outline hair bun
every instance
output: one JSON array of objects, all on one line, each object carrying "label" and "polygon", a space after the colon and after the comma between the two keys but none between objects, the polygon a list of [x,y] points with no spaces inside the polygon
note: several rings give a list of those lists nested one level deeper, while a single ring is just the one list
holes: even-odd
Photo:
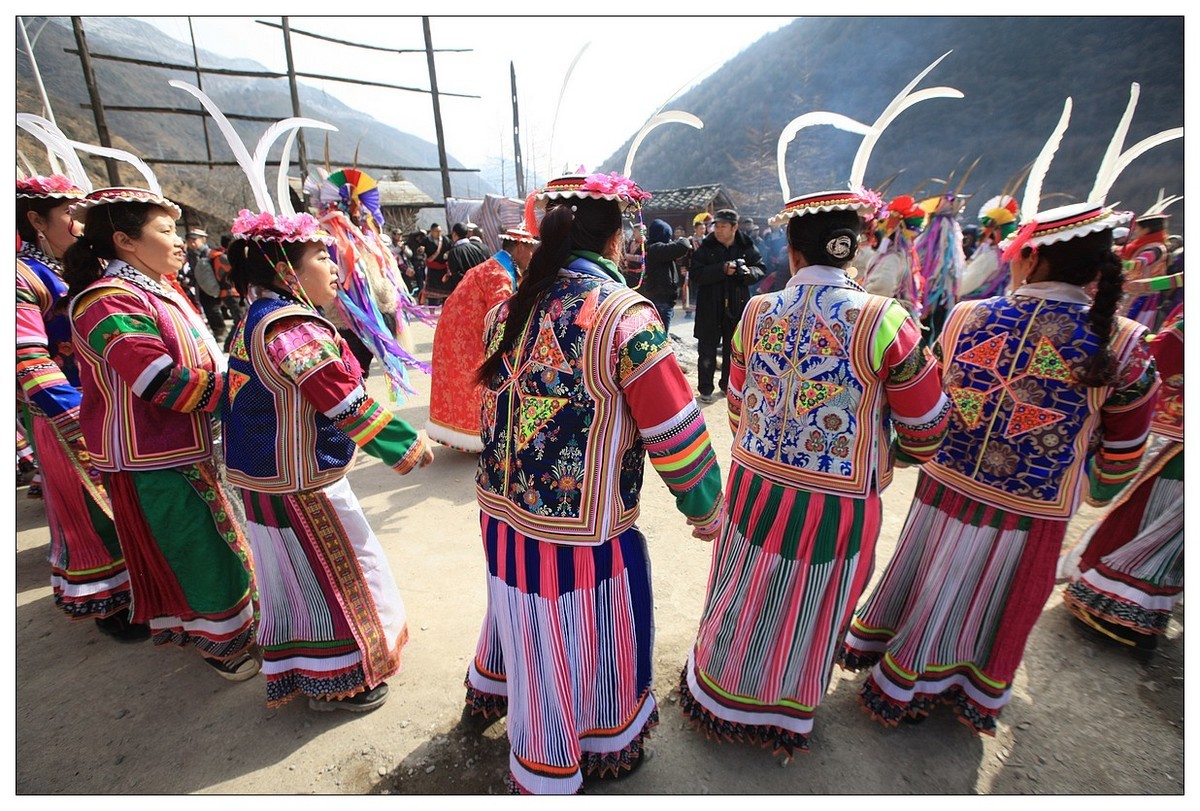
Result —
[{"label": "hair bun", "polygon": [[824,246],[826,253],[832,258],[841,262],[846,262],[855,254],[857,246],[857,235],[852,229],[840,228],[829,233]]}]

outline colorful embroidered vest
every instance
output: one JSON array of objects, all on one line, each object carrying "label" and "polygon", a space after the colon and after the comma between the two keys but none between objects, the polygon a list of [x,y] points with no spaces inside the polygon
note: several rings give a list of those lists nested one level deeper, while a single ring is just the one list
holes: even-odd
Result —
[{"label": "colorful embroidered vest", "polygon": [[[74,344],[80,363],[82,402],[79,422],[95,467],[103,471],[164,469],[211,460],[213,454],[212,435],[212,414],[205,412],[182,413],[150,403],[135,394],[131,387],[72,325]],[[170,357],[184,367],[218,369],[220,363],[213,358],[194,321],[177,301],[163,297],[125,278],[104,277],[87,288],[80,298],[99,290],[110,289],[137,296],[144,304],[142,312],[152,318]]]},{"label": "colorful embroidered vest", "polygon": [[1181,312],[1177,317],[1169,317],[1160,330],[1158,340],[1167,342],[1162,348],[1154,350],[1162,382],[1151,426],[1152,432],[1179,442],[1183,441],[1184,408],[1183,403],[1184,388],[1183,377],[1183,317]]},{"label": "colorful embroidered vest", "polygon": [[[944,387],[953,404],[950,430],[933,460],[925,464],[927,474],[971,497],[1000,508],[1035,517],[1068,519],[1075,513],[1085,479],[1088,448],[1099,423],[1101,408],[1114,390],[1110,387],[1088,387],[1075,382],[1074,375],[1098,349],[1098,340],[1088,327],[1087,305],[1016,295],[959,304],[949,317],[941,339]],[[1144,337],[1144,327],[1118,316],[1109,345],[1119,369],[1124,368],[1135,343]]]},{"label": "colorful embroidered vest", "polygon": [[[486,385],[483,395],[483,447],[477,473],[477,496],[482,510],[528,536],[562,544],[600,545],[633,525],[638,515],[645,454],[640,436],[618,386],[614,346],[616,326],[624,313],[633,305],[647,300],[606,276],[591,262],[577,260],[560,275],[534,311],[517,346],[505,356],[502,370]],[[489,354],[498,346],[509,303],[505,302],[489,313],[484,332]]]},{"label": "colorful embroidered vest", "polygon": [[[323,488],[342,478],[353,460],[357,446],[342,430],[305,400],[295,382],[286,377],[267,354],[266,337],[270,324],[283,318],[299,316],[307,320],[321,322],[336,336],[334,327],[312,311],[279,298],[260,298],[251,305],[247,315],[237,327],[230,346],[229,377],[222,403],[225,459],[229,483],[259,492],[286,493]],[[349,348],[338,342],[344,359]]]},{"label": "colorful embroidered vest", "polygon": [[870,491],[881,492],[891,481],[890,419],[882,383],[871,362],[875,338],[890,300],[852,288],[803,284],[752,299],[743,315],[741,338],[746,364],[742,416],[734,442],[733,458],[766,478],[783,485],[842,496],[865,497]]},{"label": "colorful embroidered vest", "polygon": [[[80,377],[72,340],[69,316],[64,312],[55,312],[55,308],[66,295],[68,286],[56,271],[32,256],[25,255],[18,258],[17,265],[18,278],[37,298],[44,322],[49,354],[61,370],[69,383],[76,389],[80,388]],[[22,345],[22,336],[18,335],[18,345]]]}]

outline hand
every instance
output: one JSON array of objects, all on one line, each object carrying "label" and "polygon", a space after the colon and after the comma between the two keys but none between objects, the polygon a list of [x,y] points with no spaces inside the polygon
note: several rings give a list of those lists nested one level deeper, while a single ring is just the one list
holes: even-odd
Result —
[{"label": "hand", "polygon": [[434,454],[432,448],[427,444],[426,444],[420,459],[418,463],[418,467],[423,468],[433,463],[434,459]]},{"label": "hand", "polygon": [[736,262],[726,262],[724,267],[724,271],[725,275],[730,276],[734,275],[737,271],[737,266]]}]

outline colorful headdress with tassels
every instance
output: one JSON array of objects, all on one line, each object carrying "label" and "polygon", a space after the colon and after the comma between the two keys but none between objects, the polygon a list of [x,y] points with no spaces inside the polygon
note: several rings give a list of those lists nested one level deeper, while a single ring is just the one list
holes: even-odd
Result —
[{"label": "colorful headdress with tassels", "polygon": [[994,197],[985,202],[979,212],[977,219],[983,228],[996,230],[1002,238],[1007,238],[1018,226],[1020,211],[1016,198],[1008,194],[1002,194]]},{"label": "colorful headdress with tassels", "polygon": [[[336,131],[336,127],[321,121],[304,118],[288,118],[271,125],[259,140],[252,155],[225,116],[211,99],[199,88],[180,80],[170,80],[168,84],[195,97],[214,120],[230,147],[251,188],[258,210],[258,214],[243,208],[230,229],[235,235],[256,242],[329,242],[329,236],[320,229],[315,218],[305,214],[297,215],[286,200],[286,181],[291,149],[297,128],[308,127]],[[277,214],[266,182],[266,164],[268,151],[285,131],[289,135],[281,155],[277,191],[281,191],[281,213]],[[290,263],[282,281],[302,300],[311,306]]]},{"label": "colorful headdress with tassels", "polygon": [[[415,345],[409,325],[415,320],[436,328],[436,320],[415,301],[403,280],[396,258],[384,243],[380,230],[384,223],[378,183],[372,176],[355,168],[345,168],[330,172],[328,166],[307,178],[302,186],[312,205],[318,209],[318,219],[333,237],[332,255],[339,268],[339,289],[335,306],[342,319],[383,365],[391,399],[396,403],[417,392],[408,379],[408,368],[431,374],[431,367],[412,355]],[[377,286],[386,284],[396,295],[395,330],[390,326],[377,301]]]},{"label": "colorful headdress with tassels", "polygon": [[1164,130],[1146,138],[1125,151],[1124,142],[1140,95],[1140,85],[1132,82],[1129,101],[1103,157],[1093,186],[1085,202],[1066,205],[1042,212],[1037,211],[1043,179],[1068,123],[1072,99],[1067,99],[1059,123],[1031,172],[1021,208],[1028,220],[1019,231],[1001,244],[1004,261],[1011,261],[1026,245],[1036,251],[1039,247],[1080,237],[1126,224],[1133,218],[1132,212],[1114,210],[1105,205],[1105,199],[1119,175],[1138,157],[1155,146],[1183,136],[1183,127]]},{"label": "colorful headdress with tassels", "polygon": [[[119,202],[142,202],[157,205],[167,210],[175,220],[183,214],[179,206],[162,195],[161,188],[153,171],[143,160],[128,151],[84,143],[70,139],[53,123],[42,117],[20,112],[17,117],[18,125],[43,142],[56,156],[64,161],[70,181],[86,195],[69,195],[80,199],[69,208],[70,217],[82,223],[89,209],[102,205]],[[126,162],[137,170],[145,180],[148,188],[124,187],[113,187],[94,189],[79,159],[77,150]]]}]

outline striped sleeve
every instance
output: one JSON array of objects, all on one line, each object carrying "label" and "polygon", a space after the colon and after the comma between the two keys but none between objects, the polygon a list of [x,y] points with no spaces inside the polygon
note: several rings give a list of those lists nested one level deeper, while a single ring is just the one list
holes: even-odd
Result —
[{"label": "striped sleeve", "polygon": [[154,314],[142,299],[133,294],[111,288],[101,288],[80,298],[74,306],[72,318],[75,333],[87,342],[90,349],[104,359],[137,396],[155,405],[179,412],[211,412],[217,408],[224,385],[224,377],[215,365],[201,368],[183,366],[172,357],[162,338]]},{"label": "striped sleeve", "polygon": [[675,497],[677,507],[691,525],[703,531],[712,531],[720,518],[721,496],[720,472],[703,417],[691,393],[690,385],[682,373],[657,314],[651,306],[639,303],[626,312],[617,331],[617,377],[653,466]]},{"label": "striped sleeve", "polygon": [[942,389],[939,367],[929,350],[921,345],[920,329],[901,304],[893,302],[889,306],[876,339],[876,347],[884,347],[879,350],[880,370],[896,436],[898,458],[909,463],[922,463],[931,459],[945,436],[949,425],[950,403]]},{"label": "striped sleeve", "polygon": [[17,335],[16,366],[17,382],[26,399],[51,418],[77,410],[81,398],[79,393],[68,381],[50,354],[44,314],[51,306],[48,292],[33,272],[18,272],[16,279],[16,331]]},{"label": "striped sleeve", "polygon": [[727,389],[727,404],[728,420],[732,433],[736,436],[739,428],[743,406],[746,375],[746,364],[744,347],[743,328],[747,322],[746,317],[750,312],[750,307],[747,307],[746,313],[733,332],[731,343],[730,361],[731,365]]},{"label": "striped sleeve", "polygon": [[424,445],[415,429],[403,420],[398,419],[365,391],[359,370],[345,346],[328,327],[315,321],[297,317],[281,318],[269,324],[265,340],[268,360],[288,379],[295,383],[306,401],[329,419],[358,446],[403,474],[413,469],[424,454]]},{"label": "striped sleeve", "polygon": [[1143,339],[1144,331],[1133,342],[1133,347],[1118,374],[1118,382],[1101,409],[1102,442],[1098,451],[1091,461],[1089,472],[1090,491],[1088,501],[1095,505],[1104,504],[1116,496],[1137,474],[1148,437],[1160,386],[1160,380],[1150,345]]}]

